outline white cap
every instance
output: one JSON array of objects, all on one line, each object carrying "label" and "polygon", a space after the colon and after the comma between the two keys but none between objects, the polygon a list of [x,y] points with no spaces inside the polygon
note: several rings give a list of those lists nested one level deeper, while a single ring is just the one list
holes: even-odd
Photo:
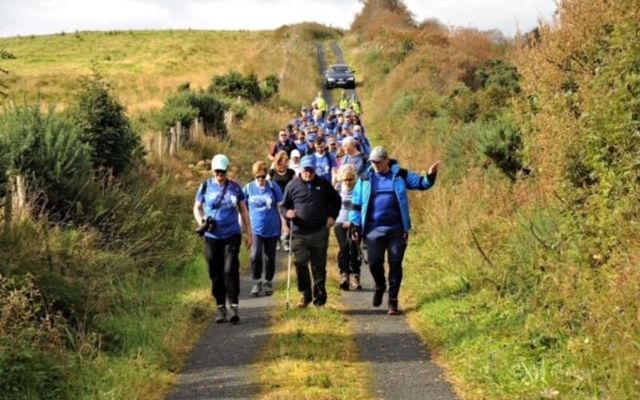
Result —
[{"label": "white cap", "polygon": [[212,159],[211,163],[211,167],[212,171],[217,170],[222,170],[227,171],[229,166],[230,162],[227,156],[223,154],[216,154]]},{"label": "white cap", "polygon": [[301,156],[301,152],[300,154],[299,150],[295,149],[293,151],[292,149],[291,155],[290,153],[291,158],[296,157],[300,158]]}]

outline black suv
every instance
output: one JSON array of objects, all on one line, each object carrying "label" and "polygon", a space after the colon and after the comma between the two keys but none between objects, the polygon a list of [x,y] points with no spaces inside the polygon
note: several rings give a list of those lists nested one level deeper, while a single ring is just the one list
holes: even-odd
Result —
[{"label": "black suv", "polygon": [[344,64],[335,64],[330,66],[325,72],[325,84],[327,89],[329,89],[337,87],[354,88],[356,87],[356,83],[354,74],[355,72],[348,65]]}]

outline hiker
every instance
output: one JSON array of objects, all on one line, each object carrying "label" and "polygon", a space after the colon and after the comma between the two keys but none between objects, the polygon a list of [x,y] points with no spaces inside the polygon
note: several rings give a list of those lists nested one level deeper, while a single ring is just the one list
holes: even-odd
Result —
[{"label": "hiker", "polygon": [[252,171],[255,180],[246,185],[243,190],[248,208],[252,227],[253,239],[251,249],[251,257],[252,276],[254,283],[250,295],[259,296],[264,288],[264,295],[270,296],[273,292],[272,282],[275,274],[276,252],[277,243],[281,233],[281,221],[277,206],[282,200],[283,195],[279,186],[267,180],[267,166],[262,160],[253,164]]},{"label": "hiker", "polygon": [[388,282],[389,286],[388,303],[388,315],[399,315],[398,298],[403,273],[402,264],[411,228],[407,190],[426,190],[435,184],[439,161],[432,165],[425,176],[402,169],[397,161],[390,159],[387,150],[379,145],[373,149],[370,155],[372,165],[362,177],[357,181],[352,198],[352,209],[349,214],[349,221],[353,227],[354,237],[366,240],[370,270],[375,282],[375,289],[373,299],[373,307],[380,307],[387,287],[385,280],[384,259],[386,252],[389,265]]},{"label": "hiker", "polygon": [[[288,167],[289,161],[286,151],[281,151],[275,155],[274,164],[275,167],[269,170],[268,177],[267,179],[278,185],[282,193],[284,193],[286,185],[294,178],[296,174],[294,170]],[[287,252],[289,251],[289,244],[287,239],[290,230],[284,220],[282,220],[282,233],[278,247]]]},{"label": "hiker", "polygon": [[339,108],[343,111],[347,110],[349,108],[350,102],[345,91],[346,90],[341,90],[341,95],[339,99]]},{"label": "hiker", "polygon": [[356,116],[357,115],[361,115],[362,113],[362,107],[360,102],[358,98],[357,98],[354,93],[351,98],[349,105],[349,108],[352,109]]},{"label": "hiker", "polygon": [[343,165],[353,165],[356,172],[357,176],[362,176],[366,171],[368,167],[367,159],[366,155],[358,150],[358,144],[356,140],[352,137],[348,137],[343,138],[342,146],[345,152],[345,156],[344,156],[342,161]]},{"label": "hiker", "polygon": [[297,149],[300,153],[301,155],[305,155],[310,153],[311,152],[311,148],[309,143],[307,142],[306,138],[306,134],[303,130],[299,130],[298,133],[298,137],[296,141],[294,141],[294,145],[295,144]]},{"label": "hiker", "polygon": [[291,157],[289,163],[288,168],[293,170],[295,172],[295,176],[298,176],[302,169],[301,164],[300,166],[301,155],[300,151],[294,149],[291,153]]},{"label": "hiker", "polygon": [[194,217],[201,227],[198,232],[204,235],[205,255],[212,284],[212,295],[215,299],[217,306],[216,323],[222,323],[227,321],[227,310],[226,305],[227,299],[231,308],[228,321],[235,324],[240,320],[238,311],[239,303],[238,298],[240,289],[239,284],[239,261],[238,257],[241,240],[241,229],[238,216],[239,211],[246,233],[246,244],[249,249],[252,245],[252,230],[247,208],[241,187],[234,181],[227,178],[230,161],[224,154],[217,154],[212,158],[211,167],[215,177],[201,184],[196,195],[193,211]]},{"label": "hiker", "polygon": [[278,140],[272,145],[268,156],[270,160],[274,161],[276,154],[281,151],[285,151],[288,157],[292,150],[297,148],[294,142],[289,139],[289,134],[285,130],[281,130],[278,135]]},{"label": "hiker", "polygon": [[317,95],[312,104],[313,107],[319,110],[323,113],[323,115],[327,113],[328,109],[328,105],[324,98],[323,97],[322,91],[318,91]]},{"label": "hiker", "polygon": [[358,290],[362,289],[360,282],[360,272],[361,260],[359,252],[359,242],[360,238],[355,239],[349,234],[350,226],[348,215],[352,205],[352,200],[353,190],[357,179],[356,170],[352,164],[346,164],[341,167],[339,174],[340,187],[339,191],[342,203],[340,211],[334,227],[334,232],[339,245],[338,261],[338,265],[340,272],[340,288],[343,290]]},{"label": "hiker", "polygon": [[337,162],[334,156],[327,152],[326,144],[324,139],[316,139],[315,145],[314,147],[315,151],[311,156],[315,157],[316,174],[318,177],[326,179],[330,183],[332,183],[332,178],[335,174],[336,170]]},{"label": "hiker", "polygon": [[327,302],[326,283],[326,270],[329,230],[334,224],[339,212],[341,205],[340,197],[330,183],[316,175],[315,155],[307,155],[302,158],[301,163],[303,170],[300,176],[291,181],[286,187],[283,201],[280,206],[280,212],[292,225],[292,249],[298,284],[298,289],[302,296],[298,304],[298,308],[305,308],[313,301],[315,305],[322,306]]}]

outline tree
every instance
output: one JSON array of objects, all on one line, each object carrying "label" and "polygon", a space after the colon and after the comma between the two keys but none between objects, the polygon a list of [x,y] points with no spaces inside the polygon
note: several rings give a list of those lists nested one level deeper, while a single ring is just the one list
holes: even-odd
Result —
[{"label": "tree", "polygon": [[99,73],[95,72],[92,76],[81,81],[81,88],[76,97],[75,104],[70,111],[71,120],[80,128],[82,140],[91,146],[93,167],[100,170],[106,170],[116,175],[120,174],[133,164],[136,152],[140,149],[140,139],[133,130],[127,117],[125,107],[113,96],[111,88],[103,79]]}]

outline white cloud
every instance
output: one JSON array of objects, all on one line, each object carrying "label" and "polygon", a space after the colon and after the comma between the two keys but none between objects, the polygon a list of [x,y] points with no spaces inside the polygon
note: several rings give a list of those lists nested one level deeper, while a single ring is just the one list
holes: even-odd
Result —
[{"label": "white cloud", "polygon": [[[314,21],[337,27],[348,28],[362,4],[356,0],[274,0],[268,1],[246,0],[58,0],[0,0],[0,36],[40,34],[80,30],[161,29],[197,28],[202,29],[272,29],[285,24],[307,21]],[[531,0],[524,2],[507,0],[404,0],[418,20],[435,17],[444,23],[460,26],[473,26],[482,29],[499,29],[509,35],[514,33],[518,23],[522,30],[531,29],[540,17],[550,19],[555,6],[554,0]]]}]

